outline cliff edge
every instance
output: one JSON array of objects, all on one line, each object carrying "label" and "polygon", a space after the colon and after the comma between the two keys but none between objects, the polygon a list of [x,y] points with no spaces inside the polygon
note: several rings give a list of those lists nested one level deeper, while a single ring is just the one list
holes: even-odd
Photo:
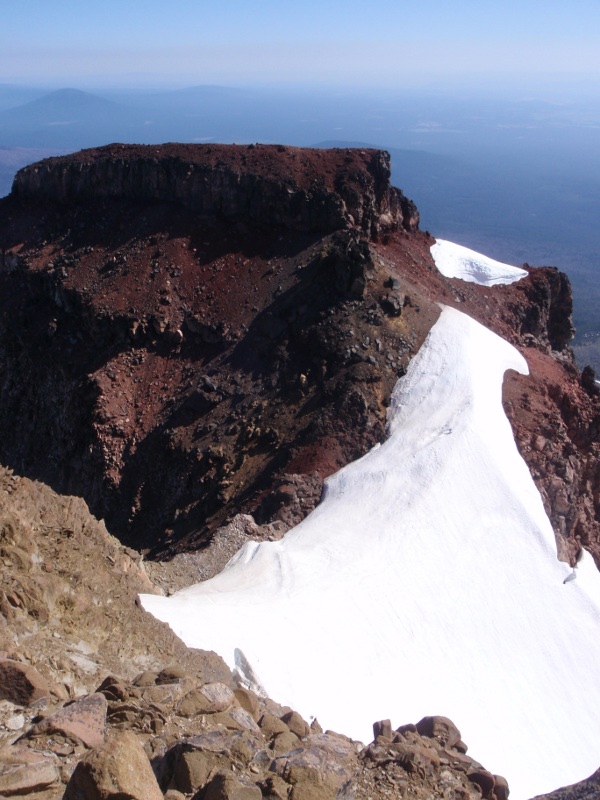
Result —
[{"label": "cliff edge", "polygon": [[283,228],[288,231],[312,231],[325,233],[353,226],[372,239],[383,233],[402,229],[415,230],[418,225],[418,210],[398,189],[390,185],[390,155],[380,150],[335,149],[324,151],[284,146],[256,145],[243,146],[211,144],[201,145],[172,144],[149,146],[115,144],[41,162],[22,169],[15,178],[12,194],[24,202],[42,202],[50,200],[64,204],[74,204],[100,198],[111,198],[136,202],[173,202],[207,219],[217,219],[231,223]]}]

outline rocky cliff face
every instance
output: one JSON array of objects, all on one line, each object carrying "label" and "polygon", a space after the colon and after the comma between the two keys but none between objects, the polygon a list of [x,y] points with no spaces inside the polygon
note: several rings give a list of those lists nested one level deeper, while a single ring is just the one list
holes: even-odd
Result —
[{"label": "rocky cliff face", "polygon": [[428,250],[433,240],[419,230],[415,206],[389,185],[388,156],[377,151],[319,150],[259,146],[173,145],[142,147],[116,145],[34,164],[17,174],[12,195],[0,203],[2,262],[0,277],[0,460],[67,493],[81,495],[125,542],[163,555],[208,545],[215,531],[239,512],[252,513],[264,536],[278,536],[318,501],[322,479],[384,438],[386,406],[392,388],[438,316],[440,301],[466,311],[523,349],[532,369],[531,379],[510,378],[505,401],[522,452],[531,467],[557,531],[561,552],[571,559],[582,542],[599,554],[598,400],[591,382],[582,382],[569,351],[571,296],[567,279],[553,268],[531,269],[528,279],[507,287],[485,288],[442,277],[435,268]]},{"label": "rocky cliff face", "polygon": [[324,233],[352,226],[371,237],[403,228],[414,230],[418,225],[418,214],[415,205],[389,184],[390,170],[389,155],[383,151],[338,149],[329,153],[326,169],[318,151],[282,146],[251,145],[247,147],[178,144],[162,146],[115,145],[48,160],[25,168],[17,174],[12,193],[25,202],[51,201],[69,205],[105,198],[147,203],[154,201],[174,203],[207,219],[218,219],[232,224],[282,228],[289,231],[316,231]]}]

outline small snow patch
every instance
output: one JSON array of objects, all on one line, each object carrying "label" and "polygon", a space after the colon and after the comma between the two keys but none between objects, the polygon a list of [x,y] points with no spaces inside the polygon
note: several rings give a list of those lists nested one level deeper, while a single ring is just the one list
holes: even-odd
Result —
[{"label": "small snow patch", "polygon": [[527,276],[526,270],[499,262],[460,245],[439,238],[431,248],[431,253],[437,268],[445,277],[455,278],[485,286],[504,285],[513,283]]}]

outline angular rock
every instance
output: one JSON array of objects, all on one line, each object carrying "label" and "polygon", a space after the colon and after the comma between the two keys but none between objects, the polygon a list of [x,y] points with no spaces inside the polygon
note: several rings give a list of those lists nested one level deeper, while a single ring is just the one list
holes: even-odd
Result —
[{"label": "angular rock", "polygon": [[249,731],[233,731],[214,730],[207,733],[182,740],[173,745],[164,756],[159,767],[163,789],[172,788],[185,793],[197,791],[218,771],[230,771],[233,762],[238,770],[248,765],[260,749],[264,747],[264,741],[262,737]]},{"label": "angular rock", "polygon": [[142,694],[143,699],[148,702],[162,704],[169,703],[173,703],[181,698],[182,694],[186,691],[186,686],[178,683],[168,684],[154,685],[143,689]]},{"label": "angular rock", "polygon": [[45,697],[49,697],[49,686],[44,677],[31,665],[21,662],[3,658],[0,662],[0,699],[6,699],[18,705],[28,706]]},{"label": "angular rock", "polygon": [[[392,763],[398,764],[405,772],[423,779],[433,778],[439,770],[441,762],[440,755],[441,747],[429,739],[411,731],[403,733],[396,733],[392,742],[386,737],[378,737],[364,752],[364,756],[382,766]],[[464,767],[464,772],[474,767],[470,760]],[[463,765],[459,764],[458,769],[463,770]]]},{"label": "angular rock", "polygon": [[410,773],[415,773],[420,776],[429,778],[434,776],[439,768],[440,764],[440,759],[438,755],[431,746],[427,746],[426,742],[421,741],[413,743],[403,742],[394,743],[388,750],[388,759],[391,755],[390,751],[394,753],[394,761],[402,766],[403,769]]},{"label": "angular rock", "polygon": [[207,784],[202,791],[198,793],[197,800],[262,800],[262,793],[259,787],[239,780],[231,773],[220,772],[215,775]]},{"label": "angular rock", "polygon": [[99,693],[94,693],[68,705],[34,725],[28,732],[28,736],[57,733],[78,738],[89,748],[97,747],[103,744],[106,733],[107,702],[105,696]]},{"label": "angular rock", "polygon": [[381,720],[373,723],[373,730],[374,740],[381,736],[391,740],[393,738],[393,734],[390,720]]},{"label": "angular rock", "polygon": [[170,787],[189,794],[205,786],[210,776],[216,770],[226,770],[230,768],[229,760],[225,755],[201,750],[189,750],[181,753],[176,762]]},{"label": "angular rock", "polygon": [[264,797],[270,798],[272,800],[288,800],[290,786],[282,779],[278,775],[271,775],[267,776],[263,782],[261,782],[261,787]]},{"label": "angular rock", "polygon": [[460,732],[453,722],[447,718],[442,716],[428,716],[420,720],[416,725],[417,731],[423,736],[434,738],[446,747],[452,747],[461,741],[461,736]]},{"label": "angular rock", "polygon": [[259,722],[260,714],[259,700],[255,693],[243,687],[238,687],[233,692],[240,706],[244,709],[251,715],[255,722]]},{"label": "angular rock", "polygon": [[315,734],[319,734],[324,732],[323,729],[318,721],[319,720],[315,717],[312,721],[310,726],[311,732],[311,733]]},{"label": "angular rock", "polygon": [[235,706],[227,711],[218,713],[212,716],[212,720],[215,724],[220,723],[233,730],[244,730],[260,732],[260,728],[249,713],[245,710]]},{"label": "angular rock", "polygon": [[270,769],[293,786],[293,797],[297,800],[332,800],[342,793],[351,783],[357,772],[358,762],[356,751],[352,744],[339,738],[325,734],[317,734],[311,738],[305,748],[299,748],[275,759]]},{"label": "angular rock", "polygon": [[282,720],[274,715],[269,713],[264,713],[259,720],[259,726],[264,735],[268,738],[270,738],[274,735],[289,732],[289,729],[286,723]]},{"label": "angular rock", "polygon": [[163,796],[142,745],[133,733],[127,731],[113,735],[103,747],[89,753],[76,767],[66,788],[63,800],[130,800],[163,800]]},{"label": "angular rock", "polygon": [[310,735],[310,727],[302,717],[295,710],[287,713],[282,717],[282,721],[286,724],[290,731],[300,738]]},{"label": "angular rock", "polygon": [[0,772],[0,797],[18,795],[28,795],[49,787],[58,782],[59,774],[55,763],[49,760],[44,760],[37,763],[11,767]]},{"label": "angular rock", "polygon": [[273,752],[281,754],[286,753],[299,746],[300,741],[296,734],[295,734],[290,731],[279,733],[274,735],[271,741],[270,747],[273,751]]},{"label": "angular rock", "polygon": [[21,746],[16,745],[2,749],[0,753],[0,796],[27,795],[48,788],[59,781],[59,775],[56,759]]},{"label": "angular rock", "polygon": [[186,717],[192,717],[198,714],[212,714],[225,711],[233,705],[238,703],[232,690],[224,684],[220,683],[212,683],[193,690],[184,696],[178,707],[177,713],[181,716]]}]

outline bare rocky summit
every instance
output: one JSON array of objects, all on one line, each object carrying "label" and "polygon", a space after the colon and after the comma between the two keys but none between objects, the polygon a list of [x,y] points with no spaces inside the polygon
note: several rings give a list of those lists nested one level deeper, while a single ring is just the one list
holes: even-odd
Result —
[{"label": "bare rocky summit", "polygon": [[383,439],[389,394],[439,315],[439,304],[454,306],[479,320],[521,349],[530,365],[531,377],[507,375],[504,399],[518,445],[544,498],[562,557],[573,562],[582,544],[600,561],[600,402],[592,375],[578,373],[570,348],[572,299],[568,279],[554,268],[528,268],[529,277],[511,286],[488,288],[445,278],[438,272],[428,251],[434,239],[418,229],[418,210],[389,181],[389,157],[374,150],[308,150],[276,146],[172,145],[153,147],[113,145],[35,164],[18,173],[11,196],[0,200],[0,464],[0,554],[4,562],[0,600],[0,796],[56,797],[89,798],[350,798],[506,798],[506,783],[469,757],[453,724],[438,717],[395,729],[386,720],[376,723],[373,743],[365,747],[301,719],[292,710],[242,689],[216,655],[190,650],[134,603],[138,591],[172,591],[215,574],[247,539],[278,539],[318,503],[323,479]]},{"label": "bare rocky summit", "polygon": [[206,219],[219,218],[228,222],[268,228],[275,226],[291,231],[328,232],[354,225],[370,238],[400,228],[417,229],[419,216],[415,205],[389,183],[390,169],[388,153],[378,150],[334,149],[325,160],[321,151],[295,147],[254,145],[243,147],[216,144],[202,145],[173,144],[158,146],[121,145],[115,144],[41,162],[22,169],[15,178],[12,193],[25,202],[42,200],[70,204],[108,198],[144,203],[168,200]]}]

